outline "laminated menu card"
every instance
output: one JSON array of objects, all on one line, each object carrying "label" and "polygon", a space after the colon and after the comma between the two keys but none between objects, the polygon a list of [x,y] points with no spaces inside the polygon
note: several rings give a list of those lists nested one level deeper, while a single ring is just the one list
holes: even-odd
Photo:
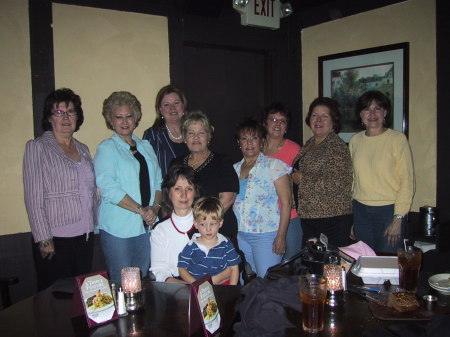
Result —
[{"label": "laminated menu card", "polygon": [[117,312],[108,279],[106,271],[79,276],[75,277],[76,287],[73,300],[72,315],[75,316],[85,314],[88,326],[92,327],[103,324],[118,318]]},{"label": "laminated menu card", "polygon": [[222,324],[218,306],[212,285],[211,276],[208,275],[201,278],[190,285],[189,314],[189,335],[191,335],[202,329],[206,337],[214,336],[218,331]]}]

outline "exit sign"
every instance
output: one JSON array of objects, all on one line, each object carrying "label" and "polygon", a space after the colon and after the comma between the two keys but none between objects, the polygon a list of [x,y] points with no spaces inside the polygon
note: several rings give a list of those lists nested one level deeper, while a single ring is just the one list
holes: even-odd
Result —
[{"label": "exit sign", "polygon": [[280,20],[280,0],[249,0],[248,4],[241,13],[241,24],[244,25],[263,27],[274,29],[278,29]]}]

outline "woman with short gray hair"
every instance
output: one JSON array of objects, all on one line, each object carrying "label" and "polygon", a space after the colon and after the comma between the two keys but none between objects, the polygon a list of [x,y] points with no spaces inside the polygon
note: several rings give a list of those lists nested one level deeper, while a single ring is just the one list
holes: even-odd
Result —
[{"label": "woman with short gray hair", "polygon": [[214,133],[214,129],[207,115],[201,111],[192,111],[186,117],[182,126],[182,134],[191,154],[184,156],[178,157],[172,161],[172,165],[177,164],[184,164],[193,168],[200,182],[201,188],[201,196],[213,196],[219,198],[225,210],[224,225],[221,230],[222,234],[231,238],[233,243],[237,244],[236,238],[237,232],[237,220],[231,208],[234,202],[239,189],[239,183],[238,178],[233,168],[231,160],[224,155],[214,152],[209,149],[209,145]]}]

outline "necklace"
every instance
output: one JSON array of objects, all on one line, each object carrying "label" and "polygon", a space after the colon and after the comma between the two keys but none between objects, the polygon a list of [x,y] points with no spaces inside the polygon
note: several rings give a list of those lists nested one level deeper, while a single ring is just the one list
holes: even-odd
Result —
[{"label": "necklace", "polygon": [[170,219],[172,223],[172,224],[176,230],[178,232],[182,234],[185,234],[190,232],[194,228],[194,224],[192,224],[192,227],[188,230],[184,232],[180,231],[176,225],[173,220],[172,216],[171,214]]},{"label": "necklace", "polygon": [[[201,154],[200,159],[200,160],[193,161],[193,158],[191,154],[186,158],[188,158],[188,165],[192,167],[194,170],[196,169],[203,164],[208,157],[210,153],[208,149],[204,154]],[[189,162],[190,160],[191,162],[190,164]]]},{"label": "necklace", "polygon": [[130,152],[133,156],[138,152],[136,144],[135,146],[130,145],[130,149],[129,150]]},{"label": "necklace", "polygon": [[172,132],[170,130],[166,124],[166,128],[170,137],[175,140],[180,140],[184,137],[180,134],[179,136],[174,136]]}]

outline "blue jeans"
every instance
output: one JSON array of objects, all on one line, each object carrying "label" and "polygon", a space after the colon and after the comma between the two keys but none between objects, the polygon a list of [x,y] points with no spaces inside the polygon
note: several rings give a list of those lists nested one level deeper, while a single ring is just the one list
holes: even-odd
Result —
[{"label": "blue jeans", "polygon": [[120,238],[112,235],[105,231],[100,230],[100,239],[105,258],[107,264],[110,281],[116,283],[117,285],[121,284],[121,269],[127,267],[139,267],[141,272],[141,277],[145,277],[147,275],[150,265],[150,242],[149,234],[146,233],[136,237],[126,238]]},{"label": "blue jeans", "polygon": [[290,220],[289,225],[286,236],[286,252],[283,257],[283,259],[287,259],[300,252],[302,244],[302,234],[303,236],[302,229],[300,219],[299,217],[295,217]]},{"label": "blue jeans", "polygon": [[402,222],[401,235],[400,239],[395,247],[388,245],[387,237],[383,236],[388,225],[393,221],[394,213],[394,205],[376,206],[367,206],[353,199],[354,228],[356,239],[364,242],[372,248],[376,252],[386,252],[397,253],[397,247],[400,246],[404,236],[404,232],[405,220]]},{"label": "blue jeans", "polygon": [[252,269],[258,275],[256,276],[264,277],[268,268],[280,262],[282,256],[272,253],[273,242],[277,234],[277,230],[273,232],[263,233],[258,233],[238,232],[237,236],[239,248],[244,254],[246,260],[250,265]]}]

